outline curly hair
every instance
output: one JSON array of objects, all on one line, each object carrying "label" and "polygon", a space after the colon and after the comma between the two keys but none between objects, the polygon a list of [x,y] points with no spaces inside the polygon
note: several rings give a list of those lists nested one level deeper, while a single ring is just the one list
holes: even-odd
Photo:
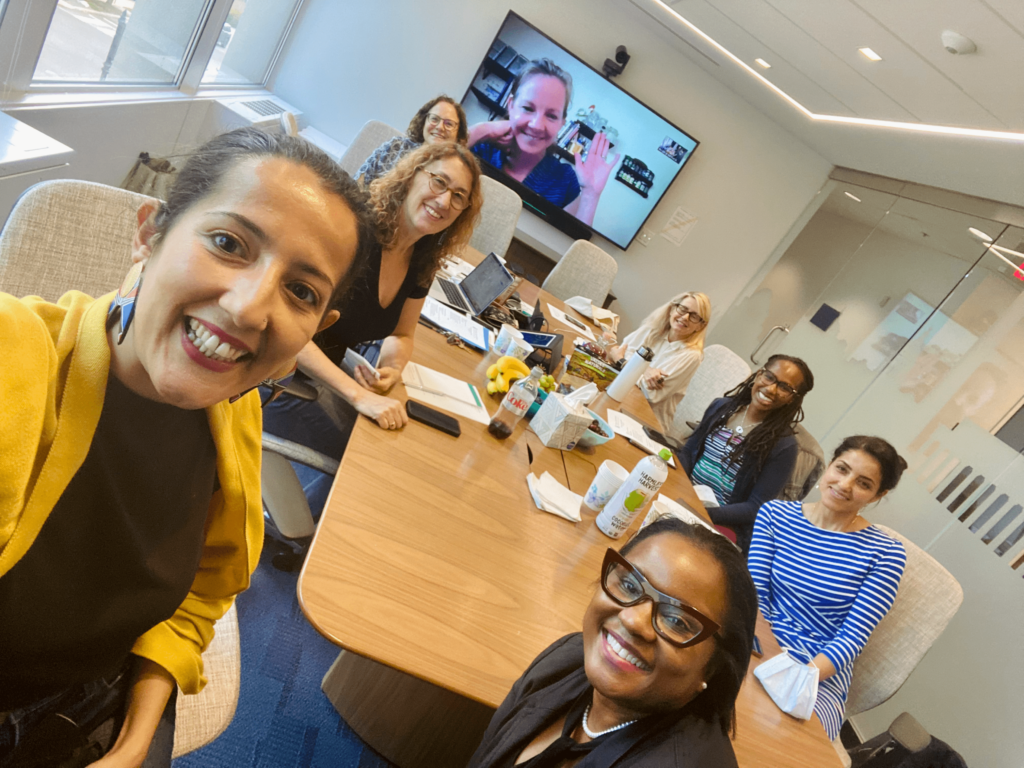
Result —
[{"label": "curly hair", "polygon": [[388,173],[370,184],[370,204],[376,219],[379,243],[384,250],[394,245],[398,234],[398,224],[407,195],[417,172],[431,163],[453,157],[459,158],[470,174],[472,179],[468,205],[446,229],[438,233],[421,237],[415,244],[410,269],[416,276],[418,285],[428,288],[437,270],[448,256],[461,253],[468,244],[477,221],[483,202],[478,161],[463,144],[444,143],[431,145],[425,144],[405,155]]},{"label": "curly hair", "polygon": [[749,456],[755,459],[757,472],[762,469],[779,439],[793,432],[793,427],[805,418],[802,406],[804,396],[813,389],[814,381],[813,375],[805,362],[799,358],[781,354],[770,356],[763,368],[753,373],[743,382],[724,396],[732,400],[711,423],[708,434],[712,434],[725,425],[731,416],[751,404],[753,384],[760,372],[776,362],[788,362],[798,367],[804,383],[789,402],[769,412],[766,418],[760,423],[740,442],[731,446],[727,458],[728,463],[739,465]]},{"label": "curly hair", "polygon": [[468,129],[466,115],[461,105],[449,96],[442,94],[423,105],[416,113],[410,122],[406,132],[409,138],[418,143],[423,143],[425,139],[423,131],[430,109],[440,102],[448,103],[454,108],[458,116],[459,123],[456,136],[456,142],[462,145],[466,145],[468,141]]},{"label": "curly hair", "polygon": [[685,292],[674,297],[670,301],[654,310],[643,322],[642,327],[648,328],[648,334],[645,340],[645,345],[652,346],[667,337],[671,329],[670,318],[672,308],[679,305],[685,298],[692,298],[697,305],[698,312],[704,319],[704,325],[695,331],[685,340],[685,344],[699,352],[703,351],[706,333],[711,314],[711,303],[709,298],[706,294],[698,292]]}]

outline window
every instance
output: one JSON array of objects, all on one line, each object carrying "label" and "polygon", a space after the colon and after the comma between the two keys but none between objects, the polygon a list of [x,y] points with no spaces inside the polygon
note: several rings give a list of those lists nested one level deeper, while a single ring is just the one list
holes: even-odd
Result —
[{"label": "window", "polygon": [[209,0],[58,0],[32,79],[34,83],[89,83],[174,85],[178,83],[189,56],[197,32],[208,13]]},{"label": "window", "polygon": [[295,0],[234,0],[220,33],[202,79],[203,84],[227,85],[261,83],[265,80],[298,4]]}]

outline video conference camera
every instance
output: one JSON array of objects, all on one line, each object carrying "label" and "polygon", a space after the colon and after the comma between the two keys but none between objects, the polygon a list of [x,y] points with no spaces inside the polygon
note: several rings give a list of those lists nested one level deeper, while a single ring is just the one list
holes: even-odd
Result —
[{"label": "video conference camera", "polygon": [[603,66],[603,71],[605,76],[610,79],[622,73],[630,58],[626,46],[622,45],[616,47],[615,56],[615,60],[610,59],[606,59]]}]

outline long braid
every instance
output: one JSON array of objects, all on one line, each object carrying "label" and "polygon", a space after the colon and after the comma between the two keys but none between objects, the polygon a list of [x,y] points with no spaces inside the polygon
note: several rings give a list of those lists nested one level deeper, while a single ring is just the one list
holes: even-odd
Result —
[{"label": "long braid", "polygon": [[[800,369],[804,384],[788,403],[774,410],[739,443],[731,445],[727,457],[729,464],[739,465],[749,456],[754,458],[758,473],[763,468],[778,440],[791,434],[794,426],[805,418],[802,406],[803,398],[813,387],[814,381],[812,373],[806,363],[799,358],[778,354],[770,357],[764,367],[766,368],[776,361],[790,362]],[[712,434],[724,426],[733,415],[751,403],[753,384],[759,372],[754,372],[744,382],[724,395],[732,401],[712,422],[708,434]]]}]

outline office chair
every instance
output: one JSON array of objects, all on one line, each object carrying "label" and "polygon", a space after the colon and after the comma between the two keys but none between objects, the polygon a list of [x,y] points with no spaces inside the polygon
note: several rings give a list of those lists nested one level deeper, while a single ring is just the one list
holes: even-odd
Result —
[{"label": "office chair", "polygon": [[472,234],[470,246],[484,254],[495,253],[500,256],[504,256],[514,235],[523,204],[519,195],[506,186],[486,176],[481,176],[480,180],[483,202],[479,220]]},{"label": "office chair", "polygon": [[569,248],[544,281],[541,287],[563,301],[574,296],[583,296],[590,299],[595,306],[602,306],[612,287],[617,271],[617,264],[614,258],[595,245],[583,240],[577,240]]},{"label": "office chair", "polygon": [[398,130],[380,121],[371,120],[364,124],[339,160],[339,165],[354,178],[359,169],[376,148],[390,139],[403,135],[403,131]]},{"label": "office chair", "polygon": [[[26,191],[16,203],[0,235],[0,289],[15,296],[36,295],[53,302],[71,288],[96,296],[108,293],[121,282],[130,265],[131,240],[136,228],[135,212],[140,204],[153,198],[104,185],[82,181],[60,180],[38,183]],[[237,616],[234,606],[216,624],[215,637],[203,655],[208,683],[201,694],[177,698],[177,720],[174,751],[175,757],[210,742],[226,729],[234,715],[240,684],[240,659]]]},{"label": "office chair", "polygon": [[720,397],[746,379],[751,373],[749,365],[738,355],[723,345],[705,346],[703,359],[693,376],[677,409],[671,426],[668,431],[668,435],[683,442],[694,430],[688,423],[698,424],[712,401]]}]

